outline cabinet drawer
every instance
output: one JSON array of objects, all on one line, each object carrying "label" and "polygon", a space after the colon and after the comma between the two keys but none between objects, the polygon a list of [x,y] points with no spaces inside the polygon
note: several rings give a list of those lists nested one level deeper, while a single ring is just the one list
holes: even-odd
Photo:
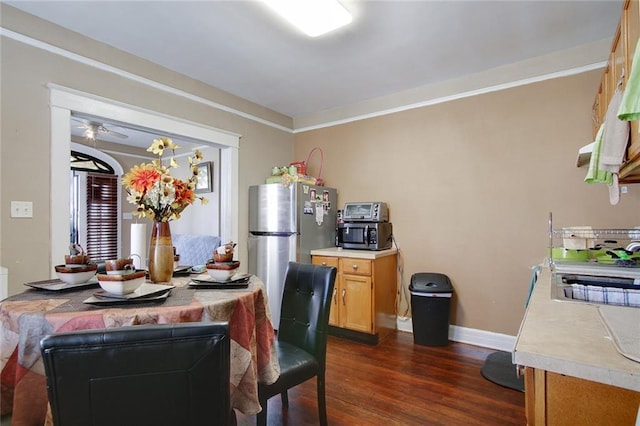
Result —
[{"label": "cabinet drawer", "polygon": [[339,266],[339,260],[337,257],[317,256],[313,256],[312,263],[318,265],[334,267],[338,268]]},{"label": "cabinet drawer", "polygon": [[366,275],[370,277],[372,268],[370,260],[363,259],[347,258],[340,258],[340,266],[339,270],[345,274]]}]

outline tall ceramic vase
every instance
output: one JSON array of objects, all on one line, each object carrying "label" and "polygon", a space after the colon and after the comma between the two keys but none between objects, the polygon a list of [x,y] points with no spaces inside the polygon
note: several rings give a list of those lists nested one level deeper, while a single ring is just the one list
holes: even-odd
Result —
[{"label": "tall ceramic vase", "polygon": [[169,222],[162,222],[154,221],[152,229],[149,251],[149,277],[151,281],[155,283],[162,282],[170,282],[173,275],[174,255],[170,227]]}]

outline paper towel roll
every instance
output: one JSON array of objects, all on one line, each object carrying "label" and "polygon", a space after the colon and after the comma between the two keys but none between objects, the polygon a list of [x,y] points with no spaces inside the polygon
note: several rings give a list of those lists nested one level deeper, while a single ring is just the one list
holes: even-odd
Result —
[{"label": "paper towel roll", "polygon": [[147,223],[133,223],[131,226],[131,256],[134,260],[133,261],[136,269],[146,269],[147,259],[147,246],[148,242],[147,235]]}]

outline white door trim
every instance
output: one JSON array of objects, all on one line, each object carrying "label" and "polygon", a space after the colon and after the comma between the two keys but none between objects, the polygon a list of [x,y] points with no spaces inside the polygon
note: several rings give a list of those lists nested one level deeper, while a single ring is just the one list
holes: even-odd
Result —
[{"label": "white door trim", "polygon": [[207,144],[221,149],[220,170],[220,237],[222,241],[238,241],[238,181],[239,157],[238,152],[240,135],[215,128],[209,126],[141,108],[54,84],[49,84],[51,113],[51,142],[50,146],[51,162],[51,236],[50,265],[51,277],[55,276],[54,267],[67,252],[69,243],[69,167],[71,124],[70,125],[72,111],[132,124],[203,141]]}]

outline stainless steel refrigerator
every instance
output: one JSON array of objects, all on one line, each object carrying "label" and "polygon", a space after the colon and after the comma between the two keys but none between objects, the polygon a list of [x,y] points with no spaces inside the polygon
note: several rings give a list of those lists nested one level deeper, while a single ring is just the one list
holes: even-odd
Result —
[{"label": "stainless steel refrigerator", "polygon": [[293,261],[304,263],[311,263],[310,250],[335,246],[337,191],[333,188],[295,183],[288,186],[280,184],[266,184],[249,187],[249,217],[248,268],[249,272],[259,277],[266,285],[274,327],[279,328],[280,310],[284,280],[288,262]]}]

